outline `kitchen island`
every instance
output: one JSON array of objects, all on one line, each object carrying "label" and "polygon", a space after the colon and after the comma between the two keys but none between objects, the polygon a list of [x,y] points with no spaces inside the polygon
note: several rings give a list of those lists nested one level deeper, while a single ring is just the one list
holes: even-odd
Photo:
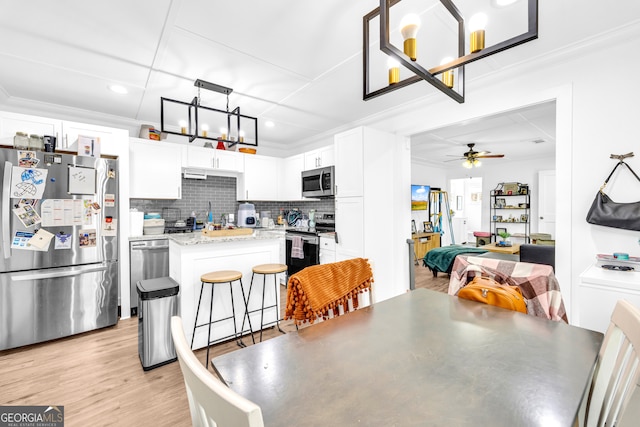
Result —
[{"label": "kitchen island", "polygon": [[[284,243],[284,233],[256,229],[251,235],[216,237],[208,237],[198,233],[174,234],[169,235],[169,276],[180,284],[179,296],[180,314],[183,320],[187,342],[191,341],[201,286],[200,277],[205,273],[222,270],[236,270],[241,272],[245,295],[248,293],[252,275],[252,267],[259,264],[274,263],[282,263],[281,254],[281,247]],[[214,319],[232,316],[230,293],[228,285],[216,285],[213,305]],[[239,282],[233,282],[233,292],[236,326],[240,330],[245,312],[242,292]],[[211,325],[211,342],[234,334],[233,322],[229,320]],[[259,274],[255,279],[248,310],[260,309],[262,301],[263,279]],[[198,325],[208,321],[211,291],[210,285],[206,285],[202,299]],[[207,327],[197,329],[193,349],[205,347],[207,343]],[[271,305],[276,297],[272,281],[268,280],[265,292],[266,306]],[[277,312],[273,308],[265,311],[264,325],[276,321],[276,317],[279,313],[279,300]],[[254,331],[260,328],[260,312],[251,314],[251,321]],[[245,322],[245,331],[250,328]]]}]

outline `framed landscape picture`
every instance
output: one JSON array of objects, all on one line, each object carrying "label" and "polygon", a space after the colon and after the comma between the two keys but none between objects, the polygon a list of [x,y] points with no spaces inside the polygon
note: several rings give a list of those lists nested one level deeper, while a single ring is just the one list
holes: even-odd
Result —
[{"label": "framed landscape picture", "polygon": [[426,185],[411,185],[411,207],[412,211],[424,210],[428,209],[429,198],[430,194],[430,186]]}]

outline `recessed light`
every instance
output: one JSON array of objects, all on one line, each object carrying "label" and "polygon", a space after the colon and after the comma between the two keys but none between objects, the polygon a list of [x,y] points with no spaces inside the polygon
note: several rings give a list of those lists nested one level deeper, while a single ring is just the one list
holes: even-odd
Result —
[{"label": "recessed light", "polygon": [[118,85],[110,85],[109,88],[112,92],[114,92],[118,94],[127,94],[128,92],[128,91],[124,86]]},{"label": "recessed light", "polygon": [[276,124],[272,121],[269,120],[265,122],[265,126],[268,127],[274,127],[275,125]]},{"label": "recessed light", "polygon": [[519,0],[494,0],[494,3],[495,7],[505,7],[517,2]]}]

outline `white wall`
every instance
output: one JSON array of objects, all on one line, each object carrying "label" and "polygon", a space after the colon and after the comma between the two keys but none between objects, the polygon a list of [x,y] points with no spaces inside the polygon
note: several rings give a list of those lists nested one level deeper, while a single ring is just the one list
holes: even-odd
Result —
[{"label": "white wall", "polygon": [[[482,200],[480,205],[481,221],[479,225],[473,225],[474,229],[469,231],[490,231],[489,217],[490,213],[490,191],[496,188],[497,184],[501,182],[519,182],[529,184],[531,204],[530,216],[531,220],[531,232],[538,232],[538,210],[537,206],[538,188],[538,172],[542,170],[554,169],[556,160],[552,157],[533,159],[526,161],[510,161],[506,159],[501,159],[490,162],[486,161],[481,167],[470,170],[460,167],[439,168],[416,163],[412,163],[412,183],[428,183],[433,182],[438,183],[432,185],[447,190],[449,181],[459,179],[482,178]],[[422,211],[412,212],[412,219],[415,219],[419,230],[423,220],[422,218],[428,215]],[[445,235],[442,242],[443,246],[449,244],[447,238],[449,231],[448,225],[443,224]],[[449,189],[451,208],[455,207],[455,197],[453,189]],[[455,236],[456,244],[468,240],[465,236]]]},{"label": "white wall", "polygon": [[[640,22],[636,22],[624,28],[593,40],[568,52],[562,52],[507,67],[486,78],[467,81],[466,103],[459,105],[442,95],[438,99],[431,97],[420,105],[412,105],[402,111],[402,124],[397,117],[389,121],[376,117],[376,125],[386,129],[393,128],[399,133],[411,134],[554,99],[557,103],[557,147],[555,165],[557,173],[557,234],[556,273],[561,286],[566,307],[570,314],[572,290],[577,284],[579,274],[593,262],[597,253],[627,252],[636,256],[640,251],[638,244],[640,233],[595,226],[586,223],[585,217],[597,190],[615,163],[608,158],[611,153],[626,153],[638,148],[637,119],[640,114],[640,107],[635,97],[640,91],[640,79],[632,78],[640,72],[640,55],[629,54],[636,50],[636,42],[640,37]],[[638,185],[627,176],[610,185],[615,199],[639,200]],[[514,178],[513,170],[504,176],[501,170],[495,179]],[[618,70],[615,78],[608,78],[604,70]],[[640,159],[630,159],[630,164],[640,170]],[[517,178],[532,181],[533,177]],[[551,165],[545,163],[544,168],[549,170]],[[627,186],[618,184],[624,180]]]}]

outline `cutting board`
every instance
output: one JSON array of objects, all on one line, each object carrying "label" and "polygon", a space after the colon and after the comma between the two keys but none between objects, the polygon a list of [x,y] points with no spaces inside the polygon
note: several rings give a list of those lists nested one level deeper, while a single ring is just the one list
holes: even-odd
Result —
[{"label": "cutting board", "polygon": [[249,228],[237,228],[233,229],[213,230],[208,230],[202,229],[202,235],[210,237],[225,237],[232,236],[249,235],[253,233],[253,229]]}]

